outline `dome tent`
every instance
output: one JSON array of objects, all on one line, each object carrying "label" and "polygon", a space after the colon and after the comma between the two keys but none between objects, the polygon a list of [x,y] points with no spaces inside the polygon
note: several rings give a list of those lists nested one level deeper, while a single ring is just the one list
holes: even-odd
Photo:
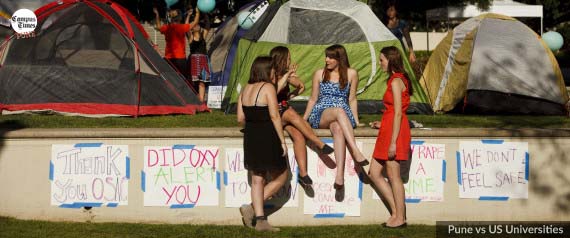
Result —
[{"label": "dome tent", "polygon": [[[245,85],[249,77],[249,70],[254,59],[261,55],[268,55],[273,47],[281,45],[289,48],[293,61],[299,64],[298,74],[305,84],[305,92],[292,100],[291,105],[300,111],[304,108],[311,92],[311,82],[313,72],[318,69],[324,67],[324,49],[333,44],[341,44],[346,48],[351,66],[359,72],[359,83],[357,93],[359,113],[380,113],[383,107],[381,100],[387,86],[388,75],[380,70],[378,63],[379,51],[385,46],[396,46],[401,50],[402,46],[392,33],[385,27],[366,4],[352,0],[291,0],[282,5],[275,11],[268,10],[253,26],[239,42],[227,90],[224,99],[228,104],[227,111],[235,111],[235,106],[240,89]],[[431,109],[421,88],[413,76],[413,72],[406,58],[405,67],[412,80],[415,92],[412,98],[409,112],[416,113],[430,113]]]},{"label": "dome tent", "polygon": [[13,37],[7,40],[0,51],[0,109],[2,113],[51,112],[72,115],[95,116],[126,116],[180,114],[193,114],[197,111],[205,111],[210,110],[199,101],[195,93],[182,77],[156,52],[148,40],[148,36],[142,27],[130,13],[119,5],[107,0],[78,1],[74,0],[62,0],[48,4],[35,11],[38,18],[38,25],[35,30],[35,37],[24,39]]},{"label": "dome tent", "polygon": [[436,48],[430,57],[420,81],[432,104],[433,110],[437,112],[447,112],[453,110],[481,114],[527,114],[550,115],[564,115],[566,111],[564,105],[568,100],[566,90],[560,69],[554,56],[537,34],[525,25],[513,18],[496,14],[484,14],[467,20],[449,32]]}]

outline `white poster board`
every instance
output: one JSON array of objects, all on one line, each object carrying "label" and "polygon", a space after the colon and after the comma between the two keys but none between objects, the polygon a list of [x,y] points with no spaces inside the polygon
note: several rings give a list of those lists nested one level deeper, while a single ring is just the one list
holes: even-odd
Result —
[{"label": "white poster board", "polygon": [[[225,207],[239,207],[242,205],[251,203],[251,188],[248,181],[248,172],[244,166],[244,154],[242,148],[227,148],[226,152],[224,177],[225,193]],[[294,155],[293,149],[288,150],[288,157],[289,167],[291,170],[291,181],[284,186],[274,195],[272,199],[267,202],[265,206],[272,206],[297,207],[299,199],[298,197],[297,168],[297,164]],[[288,145],[289,149],[292,145]]]},{"label": "white poster board", "polygon": [[[362,193],[363,185],[359,178],[357,171],[354,169],[355,163],[347,149],[346,151],[346,158],[344,174],[344,180],[345,192],[344,199],[340,202],[336,201],[335,196],[336,191],[333,187],[335,181],[336,169],[336,162],[334,162],[335,168],[330,168],[314,151],[308,150],[308,173],[313,180],[314,197],[309,197],[305,192],[304,201],[304,214],[312,214],[316,218],[326,218],[352,216],[360,216],[360,206],[362,198]],[[327,161],[331,160],[336,161],[333,154],[326,156],[321,156]],[[362,146],[362,142],[357,142],[357,146],[361,150]],[[332,147],[332,140],[325,140]]]},{"label": "white poster board", "polygon": [[193,145],[176,145],[172,146],[144,146],[144,169],[142,173],[141,184],[144,194],[144,206],[169,206],[172,208],[191,208],[195,206],[217,206],[219,202],[220,175],[217,171],[220,151],[218,147],[209,147]]},{"label": "white poster board", "polygon": [[207,107],[209,108],[213,108],[220,109],[224,95],[227,88],[227,86],[208,86],[207,103]]},{"label": "white poster board", "polygon": [[118,205],[127,205],[128,197],[128,181],[130,177],[130,160],[128,156],[128,145],[107,145],[100,143],[80,143],[72,145],[53,144],[50,165],[51,195],[51,205],[57,205],[64,208],[97,207],[105,205],[109,207],[115,207]]},{"label": "white poster board", "polygon": [[[445,144],[428,144],[421,141],[411,141],[412,162],[410,168],[408,183],[404,183],[406,203],[433,202],[440,202],[444,200],[444,185],[446,178]],[[380,199],[377,193],[373,192],[373,199]]]},{"label": "white poster board", "polygon": [[484,140],[480,141],[460,141],[457,156],[457,169],[460,198],[478,198],[481,200],[507,200],[510,198],[528,198],[529,155],[527,142],[505,142],[501,140]]}]

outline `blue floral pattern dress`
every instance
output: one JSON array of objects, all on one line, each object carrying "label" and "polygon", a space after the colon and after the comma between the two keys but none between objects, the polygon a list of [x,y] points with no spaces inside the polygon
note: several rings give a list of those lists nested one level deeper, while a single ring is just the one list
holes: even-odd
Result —
[{"label": "blue floral pattern dress", "polygon": [[353,128],[357,126],[352,112],[349,106],[348,101],[350,89],[350,83],[348,83],[344,89],[340,89],[340,83],[325,82],[321,81],[319,84],[320,90],[319,94],[318,99],[311,112],[309,116],[308,121],[312,128],[319,128],[319,125],[323,111],[328,108],[334,107],[338,107],[343,109],[347,115],[351,123]]}]

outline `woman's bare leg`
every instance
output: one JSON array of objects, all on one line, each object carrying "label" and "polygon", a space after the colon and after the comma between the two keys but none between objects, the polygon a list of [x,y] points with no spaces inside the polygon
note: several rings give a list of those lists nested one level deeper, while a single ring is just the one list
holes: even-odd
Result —
[{"label": "woman's bare leg", "polygon": [[252,203],[254,210],[255,216],[264,216],[263,206],[264,198],[264,186],[265,180],[263,174],[257,173],[253,172],[255,173],[252,173],[251,192],[251,197]]},{"label": "woman's bare leg", "polygon": [[298,165],[299,175],[303,177],[307,175],[307,154],[306,143],[305,138],[301,132],[292,125],[286,125],[285,129],[289,135],[293,142],[293,147],[296,161]]},{"label": "woman's bare leg", "polygon": [[384,167],[381,163],[374,159],[373,159],[370,166],[369,177],[375,186],[380,192],[388,204],[391,211],[391,215],[386,224],[390,224],[396,217],[395,210],[396,212],[396,206],[394,201],[394,197],[391,185],[386,181],[384,176],[382,175],[382,171]]},{"label": "woman's bare leg", "polygon": [[339,185],[344,185],[344,173],[346,150],[346,146],[345,139],[343,135],[343,131],[337,122],[334,122],[329,125],[331,133],[333,136],[334,153],[336,161],[336,168],[337,170],[335,179],[335,183]]},{"label": "woman's bare leg", "polygon": [[327,128],[326,126],[334,122],[337,122],[341,129],[343,133],[344,138],[346,141],[348,148],[351,153],[353,157],[357,162],[361,162],[366,160],[366,158],[358,148],[356,142],[351,122],[345,112],[342,108],[329,108],[324,110],[321,117],[320,126],[323,128]]},{"label": "woman's bare leg", "polygon": [[400,165],[398,161],[392,160],[386,161],[387,173],[389,179],[392,190],[394,203],[395,203],[395,210],[393,210],[393,217],[395,213],[395,218],[390,221],[392,222],[387,222],[387,226],[397,226],[402,225],[405,221],[404,217],[405,211],[405,193],[403,184],[402,180],[400,176]]},{"label": "woman's bare leg", "polygon": [[199,83],[199,99],[201,102],[205,102],[205,83],[201,81]]},{"label": "woman's bare leg", "polygon": [[303,120],[303,118],[295,111],[291,107],[285,111],[282,116],[282,120],[284,124],[290,124],[293,126],[303,134],[305,138],[319,148],[324,148],[322,147],[326,144],[323,142],[317,137],[307,121]]},{"label": "woman's bare leg", "polygon": [[269,172],[270,177],[271,175],[271,180],[264,186],[263,195],[263,199],[264,201],[268,199],[280,190],[286,182],[287,178],[287,169],[282,170],[284,171],[273,171]]}]

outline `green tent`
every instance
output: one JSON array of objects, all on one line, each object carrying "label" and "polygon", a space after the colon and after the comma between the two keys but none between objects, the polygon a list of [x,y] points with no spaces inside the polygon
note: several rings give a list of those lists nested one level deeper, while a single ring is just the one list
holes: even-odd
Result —
[{"label": "green tent", "polygon": [[567,112],[564,105],[568,101],[568,97],[562,74],[555,57],[551,51],[535,32],[523,23],[511,17],[488,13],[467,20],[455,28],[441,41],[432,54],[423,73],[421,83],[431,100],[433,108],[437,113],[454,112],[481,114],[522,114],[545,115],[565,115]]},{"label": "green tent", "polygon": [[[292,61],[299,64],[298,74],[305,83],[305,92],[290,102],[295,109],[302,112],[310,95],[312,75],[315,70],[324,67],[324,52],[327,47],[333,44],[342,44],[347,50],[351,67],[357,69],[359,76],[359,81],[357,93],[359,112],[364,113],[380,113],[383,108],[381,100],[387,87],[388,74],[384,73],[378,64],[379,52],[383,47],[395,46],[402,50],[401,44],[389,30],[383,25],[366,4],[352,0],[291,0],[280,6],[276,3],[272,4],[242,39],[240,39],[237,52],[235,56],[228,86],[224,99],[227,112],[235,112],[239,92],[248,82],[251,64],[257,56],[268,55],[273,47],[282,45],[288,47],[291,53]],[[431,108],[427,98],[416,80],[409,62],[405,60],[405,67],[413,82],[414,93],[408,113],[431,113]]]}]

